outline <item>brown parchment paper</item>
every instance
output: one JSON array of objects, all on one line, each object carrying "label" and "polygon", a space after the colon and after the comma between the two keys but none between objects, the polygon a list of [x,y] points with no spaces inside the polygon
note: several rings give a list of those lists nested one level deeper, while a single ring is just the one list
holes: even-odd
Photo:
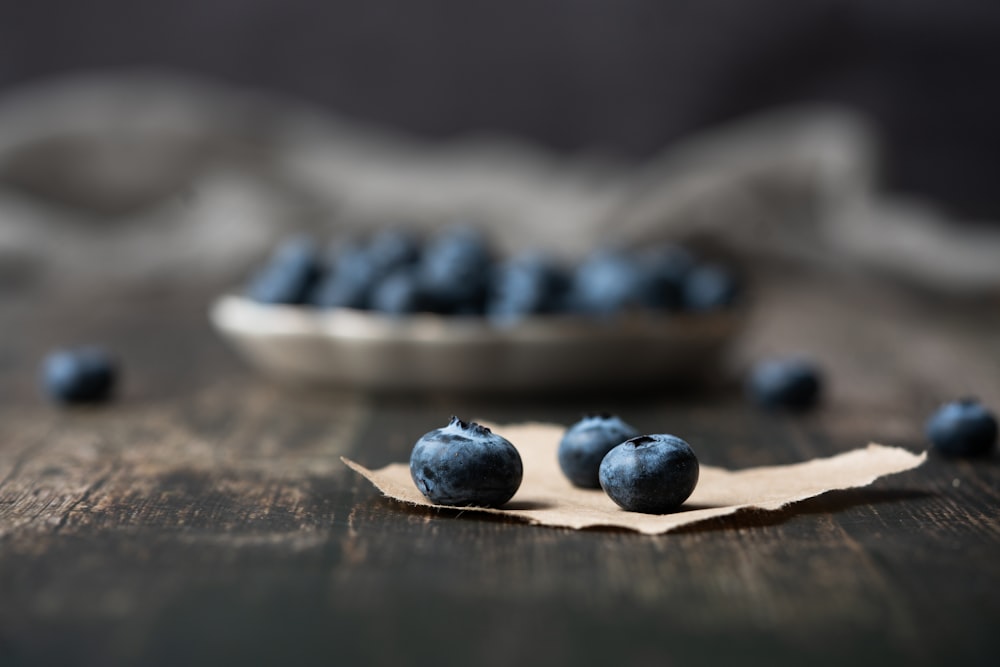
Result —
[{"label": "brown parchment paper", "polygon": [[[524,470],[522,485],[511,501],[502,508],[461,508],[471,512],[485,512],[519,518],[533,524],[577,529],[601,526],[630,529],[647,534],[661,534],[683,526],[749,509],[769,511],[834,490],[867,486],[880,477],[916,468],[926,459],[926,452],[918,455],[902,449],[874,444],[830,457],[789,465],[760,467],[734,471],[702,465],[698,484],[693,494],[677,512],[664,515],[648,515],[621,510],[600,489],[588,490],[572,487],[559,468],[556,454],[565,426],[534,423],[489,427],[512,442],[521,454]],[[370,470],[342,456],[343,462],[368,480],[385,495],[396,500],[416,505],[436,507],[421,494],[411,479],[408,463],[394,463],[377,470]]]}]

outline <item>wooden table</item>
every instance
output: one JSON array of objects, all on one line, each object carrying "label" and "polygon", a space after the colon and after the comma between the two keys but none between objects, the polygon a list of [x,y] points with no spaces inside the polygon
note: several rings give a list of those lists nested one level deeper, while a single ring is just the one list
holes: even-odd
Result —
[{"label": "wooden table", "polygon": [[[922,421],[939,401],[971,393],[1000,409],[1000,310],[995,302],[954,303],[862,277],[813,275],[777,268],[758,274],[754,316],[733,357],[733,370],[766,353],[814,353],[829,369],[829,396],[821,410],[799,417],[764,414],[747,405],[733,385],[695,393],[609,395],[599,389],[577,397],[373,396],[282,387],[252,375],[209,329],[204,312],[219,284],[192,288],[140,284],[44,288],[25,278],[3,288],[0,307],[0,664],[173,665],[276,664],[396,665],[637,664],[994,664],[1000,648],[1000,468],[997,456],[974,462],[931,459],[922,468],[855,491],[833,493],[777,513],[740,515],[656,538],[612,530],[569,532],[457,512],[421,512],[384,499],[337,460],[343,454],[372,467],[406,459],[416,437],[456,414],[499,422],[542,420],[570,423],[584,410],[615,410],[642,430],[673,431],[692,442],[704,463],[734,467],[790,462],[831,454],[876,441],[922,450]],[[83,341],[104,341],[122,357],[126,380],[120,400],[103,408],[58,409],[40,398],[35,379],[39,359],[52,346]]]}]

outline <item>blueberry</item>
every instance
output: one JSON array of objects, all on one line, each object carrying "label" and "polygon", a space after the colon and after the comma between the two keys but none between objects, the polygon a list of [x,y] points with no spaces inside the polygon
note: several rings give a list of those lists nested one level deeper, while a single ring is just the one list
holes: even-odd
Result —
[{"label": "blueberry", "polygon": [[484,238],[477,232],[463,228],[448,231],[433,239],[426,249],[419,265],[421,286],[428,299],[428,306],[436,312],[447,314],[481,314],[485,308],[488,284],[492,263],[490,252]]},{"label": "blueberry", "polygon": [[492,274],[490,296],[487,306],[487,313],[494,322],[501,325],[512,324],[530,315],[552,312],[558,309],[564,297],[567,281],[565,274],[550,260],[540,253],[527,253],[508,260],[496,266]]},{"label": "blueberry", "polygon": [[644,306],[647,299],[645,278],[640,264],[632,257],[622,252],[605,250],[594,254],[578,266],[573,276],[571,290],[568,300],[570,309],[583,313],[600,316],[611,316],[630,309]]},{"label": "blueberry", "polygon": [[639,253],[638,259],[645,281],[645,297],[647,305],[653,308],[673,311],[681,309],[684,302],[683,293],[685,281],[696,265],[694,256],[687,250],[677,245],[665,244]]},{"label": "blueberry", "polygon": [[436,259],[442,256],[459,256],[466,257],[480,261],[489,261],[491,254],[487,239],[475,228],[463,226],[455,226],[441,232],[433,238],[426,249],[426,254],[432,259]]},{"label": "blueberry", "polygon": [[413,265],[418,261],[420,254],[420,244],[416,237],[409,233],[396,229],[386,229],[375,234],[370,241],[366,250],[369,259],[380,276],[385,276],[402,267]]},{"label": "blueberry", "polygon": [[409,268],[401,268],[390,274],[376,285],[371,295],[370,305],[373,310],[393,315],[400,315],[414,313],[423,310],[425,301],[419,280],[415,271]]},{"label": "blueberry", "polygon": [[105,350],[97,347],[81,347],[79,348],[58,350],[48,355],[43,363],[41,376],[44,392],[54,400],[65,403],[78,403],[101,402],[110,398],[115,386],[117,375],[116,366],[113,360]]},{"label": "blueberry", "polygon": [[521,484],[523,469],[520,455],[511,443],[487,428],[472,422],[464,422],[454,416],[447,426],[427,433],[417,441],[410,459],[411,476],[418,489],[433,503],[442,505],[496,507],[503,505],[513,496]]},{"label": "blueberry", "polygon": [[747,392],[750,398],[758,404],[767,408],[784,408],[794,410],[803,410],[811,407],[818,402],[822,386],[820,369],[811,362],[800,359],[775,359],[756,363],[747,380]]},{"label": "blueberry", "polygon": [[740,286],[735,276],[727,269],[716,264],[705,264],[694,268],[687,276],[682,287],[682,305],[687,310],[695,312],[702,312],[726,308],[736,304],[740,294]]},{"label": "blueberry", "polygon": [[363,247],[352,242],[333,248],[326,274],[316,286],[309,298],[310,304],[322,308],[347,308],[364,309],[368,307],[371,294],[380,277],[379,270]]},{"label": "blueberry", "polygon": [[599,477],[601,486],[613,501],[625,510],[653,514],[662,514],[678,509],[693,491],[699,478],[699,462],[687,442],[674,436],[662,434],[658,435],[645,435],[633,438],[613,448],[605,457],[600,466]]},{"label": "blueberry", "polygon": [[640,435],[636,429],[615,416],[605,414],[587,416],[568,428],[561,441],[558,450],[558,461],[563,472],[573,485],[585,488],[600,488],[599,471],[602,461],[607,453],[616,446]]},{"label": "blueberry", "polygon": [[299,304],[305,301],[321,273],[321,264],[319,254],[311,239],[304,237],[295,237],[280,245],[263,268],[254,275],[246,291],[246,296],[255,301],[272,304]]},{"label": "blueberry", "polygon": [[967,398],[945,404],[936,411],[926,423],[925,432],[935,451],[947,456],[960,457],[968,457],[983,456],[989,453],[997,442],[998,427],[996,417],[976,400]]}]

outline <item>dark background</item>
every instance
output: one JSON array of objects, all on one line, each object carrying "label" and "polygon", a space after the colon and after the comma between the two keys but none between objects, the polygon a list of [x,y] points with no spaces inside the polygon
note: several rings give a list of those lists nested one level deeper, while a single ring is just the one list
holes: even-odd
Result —
[{"label": "dark background", "polygon": [[890,189],[934,197],[960,216],[1000,218],[1000,132],[996,127],[1000,117],[1000,3],[987,1],[883,0],[706,0],[682,3],[659,0],[542,0],[527,2],[408,0],[344,3],[297,0],[175,0],[168,2],[41,0],[1,0],[0,5],[0,90],[56,74],[134,66],[157,66],[274,90],[315,102],[354,117],[392,125],[433,138],[478,131],[514,134],[565,151],[594,147],[640,157],[662,148],[678,137],[755,110],[801,101],[840,102],[870,115],[883,135],[887,152],[884,176]]}]

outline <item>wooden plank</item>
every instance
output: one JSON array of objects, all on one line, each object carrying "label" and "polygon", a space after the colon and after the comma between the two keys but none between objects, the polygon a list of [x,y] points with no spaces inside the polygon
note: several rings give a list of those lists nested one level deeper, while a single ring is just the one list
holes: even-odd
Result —
[{"label": "wooden plank", "polygon": [[[553,530],[447,511],[427,513],[381,498],[338,463],[341,453],[373,466],[407,458],[414,439],[454,413],[501,422],[528,420],[571,421],[585,410],[614,409],[643,429],[684,433],[706,463],[737,467],[794,461],[853,448],[871,439],[921,449],[923,417],[936,401],[969,386],[988,400],[1000,401],[996,316],[928,303],[881,286],[856,294],[856,283],[831,284],[812,277],[772,284],[764,275],[757,314],[732,366],[767,352],[799,347],[818,353],[831,369],[831,399],[820,412],[799,417],[764,414],[745,404],[735,386],[711,393],[538,398],[453,396],[377,397],[286,389],[248,375],[209,332],[202,318],[204,295],[169,295],[150,310],[141,294],[126,293],[95,320],[85,315],[90,299],[55,296],[29,308],[23,300],[0,302],[0,325],[21,335],[1,342],[0,424],[0,664],[386,664],[498,665],[529,661],[555,664],[713,662],[789,664],[861,661],[894,664],[987,663],[1000,647],[994,628],[1000,616],[1000,467],[997,458],[976,462],[929,461],[922,469],[866,489],[830,494],[773,515],[745,514],[657,538],[622,532]],[[128,359],[126,389],[120,401],[104,408],[59,410],[43,404],[34,386],[35,363],[46,348],[61,338],[106,340]]]}]

